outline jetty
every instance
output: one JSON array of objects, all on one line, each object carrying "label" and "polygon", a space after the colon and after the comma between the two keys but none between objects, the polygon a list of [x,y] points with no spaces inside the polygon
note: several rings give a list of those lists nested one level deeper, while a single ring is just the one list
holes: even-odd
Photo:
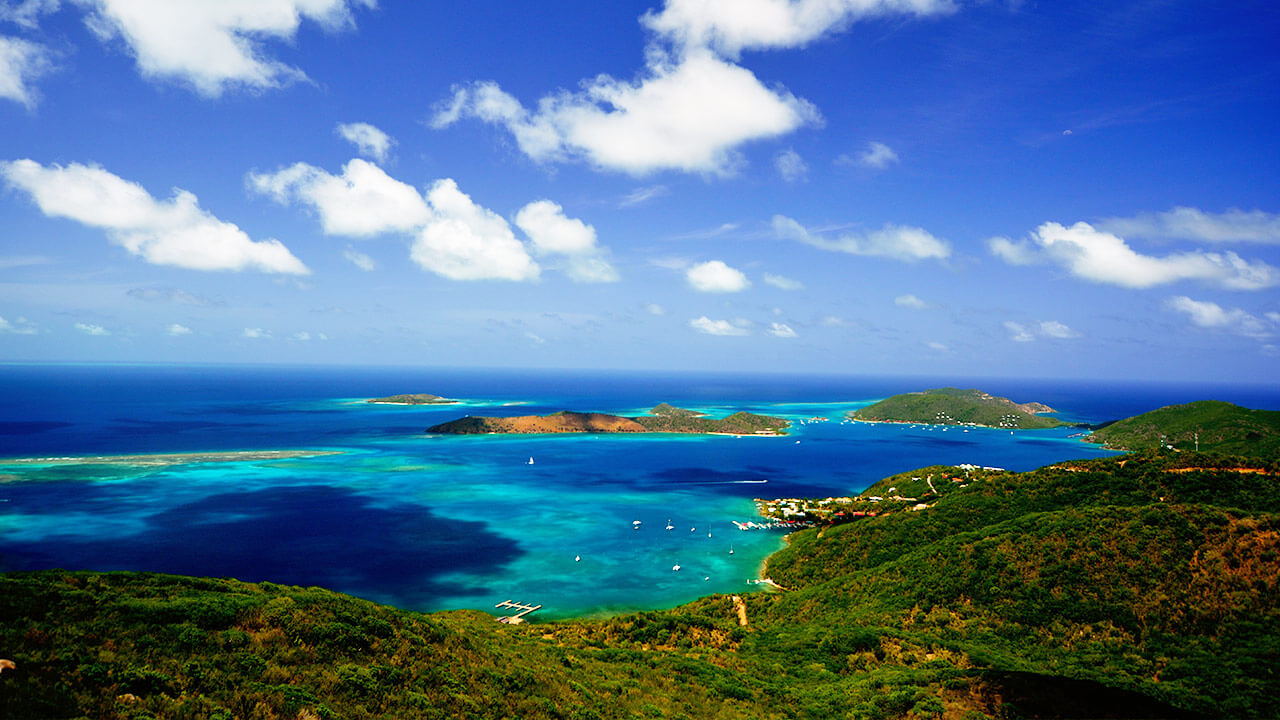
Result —
[{"label": "jetty", "polygon": [[508,624],[519,624],[523,622],[525,616],[544,607],[540,604],[536,605],[530,605],[509,600],[500,603],[496,604],[495,608],[501,609],[505,608],[519,611],[512,615],[498,618],[498,622]]}]

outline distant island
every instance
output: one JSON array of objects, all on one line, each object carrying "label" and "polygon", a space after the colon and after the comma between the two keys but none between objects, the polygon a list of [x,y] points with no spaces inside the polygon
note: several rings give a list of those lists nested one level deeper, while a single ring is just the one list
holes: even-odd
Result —
[{"label": "distant island", "polygon": [[432,394],[420,393],[422,394],[400,394],[381,398],[369,399],[366,403],[381,404],[418,405],[435,405],[458,404],[458,400],[451,399]]},{"label": "distant island", "polygon": [[1271,457],[1280,454],[1280,411],[1255,410],[1220,401],[1205,400],[1165,407],[1103,426],[1086,439],[1091,442],[1102,443],[1113,449],[1136,451],[1163,447],[1181,451],[1204,451],[1256,457]]},{"label": "distant island", "polygon": [[1052,408],[1039,402],[1018,404],[1006,398],[993,396],[980,390],[949,387],[896,395],[850,413],[849,417],[854,420],[868,422],[913,423],[941,425],[964,425],[1006,429],[1042,429],[1071,425],[1055,418],[1040,417],[1041,414],[1057,412]]},{"label": "distant island", "polygon": [[677,433],[690,434],[783,435],[790,422],[781,418],[744,412],[738,412],[721,419],[709,417],[703,413],[674,407],[663,402],[644,416],[628,417],[607,414],[562,411],[543,416],[496,417],[468,416],[431,427],[426,432],[444,434],[537,434],[560,433]]}]

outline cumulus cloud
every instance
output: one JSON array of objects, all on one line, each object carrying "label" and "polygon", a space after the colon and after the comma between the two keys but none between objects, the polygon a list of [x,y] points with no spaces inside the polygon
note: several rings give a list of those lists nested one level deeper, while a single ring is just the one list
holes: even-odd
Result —
[{"label": "cumulus cloud", "polygon": [[262,41],[270,39],[292,41],[302,21],[307,19],[330,31],[353,25],[351,10],[357,6],[376,7],[376,0],[188,0],[180,3],[169,0],[79,0],[92,9],[86,23],[104,41],[118,39],[128,46],[142,74],[149,78],[174,80],[187,84],[206,97],[217,97],[229,88],[270,89],[306,78],[304,72],[272,58],[265,53]]},{"label": "cumulus cloud", "polygon": [[653,53],[646,71],[633,83],[602,75],[584,84],[584,90],[543,97],[532,112],[494,83],[476,83],[455,89],[452,99],[434,113],[432,126],[443,128],[467,117],[502,126],[513,135],[519,149],[536,162],[586,161],[595,167],[640,176],[663,169],[722,175],[730,174],[740,161],[735,148],[747,142],[780,136],[807,124],[819,122],[820,116],[811,104],[783,90],[766,88],[749,70],[724,61],[707,52],[694,52],[675,61],[662,53]]},{"label": "cumulus cloud", "polygon": [[1120,237],[1097,229],[1083,221],[1068,227],[1050,222],[1042,225],[1033,232],[1029,242],[1017,243],[1000,238],[989,241],[991,252],[1013,264],[1047,261],[1059,264],[1075,276],[1093,282],[1140,289],[1187,280],[1196,280],[1233,290],[1257,290],[1280,284],[1280,271],[1264,262],[1248,262],[1233,252],[1220,253],[1197,251],[1180,252],[1160,257],[1141,254],[1134,250]]},{"label": "cumulus cloud", "polygon": [[667,312],[663,306],[656,303],[649,303],[645,305],[645,310],[648,314],[656,316],[664,316]]},{"label": "cumulus cloud", "polygon": [[927,342],[926,346],[932,350],[939,352],[949,352],[949,347],[945,344],[940,342],[934,341]]},{"label": "cumulus cloud", "polygon": [[387,156],[394,141],[385,133],[376,127],[368,123],[358,122],[359,123],[339,124],[336,128],[336,133],[341,137],[354,144],[362,155],[373,159],[380,163],[385,162]]},{"label": "cumulus cloud", "polygon": [[189,327],[176,323],[172,323],[166,329],[166,334],[173,336],[182,336],[189,335],[193,332]]},{"label": "cumulus cloud", "polygon": [[389,232],[408,232],[424,226],[431,219],[432,213],[425,199],[415,188],[391,177],[377,165],[359,158],[348,161],[339,177],[305,163],[299,163],[272,173],[252,173],[247,177],[250,188],[283,204],[297,202],[312,207],[318,214],[325,234],[354,237],[368,237]]},{"label": "cumulus cloud", "polygon": [[251,339],[269,339],[271,335],[270,331],[259,328],[244,328],[242,335],[243,337]]},{"label": "cumulus cloud", "polygon": [[26,318],[19,317],[13,323],[0,316],[0,334],[8,334],[33,335],[38,333],[38,328]]},{"label": "cumulus cloud", "polygon": [[274,239],[254,241],[236,225],[220,220],[199,207],[197,196],[187,191],[175,189],[173,197],[166,201],[157,201],[140,185],[123,179],[99,167],[79,164],[43,166],[29,159],[0,163],[0,175],[9,186],[29,193],[44,215],[71,219],[88,226],[105,230],[112,241],[151,264],[168,265],[197,270],[254,270],[271,273],[306,274],[310,271],[281,243]]},{"label": "cumulus cloud", "polygon": [[520,281],[536,279],[541,270],[530,256],[524,244],[516,238],[506,220],[495,213],[474,203],[469,196],[461,192],[452,178],[436,181],[426,196],[435,214],[418,233],[411,248],[411,259],[423,268],[452,280],[501,280]]},{"label": "cumulus cloud", "polygon": [[1015,342],[1031,342],[1035,340],[1035,336],[1029,332],[1027,328],[1021,324],[1010,321],[1003,322],[1005,328],[1010,334],[1010,339]]},{"label": "cumulus cloud", "polygon": [[1071,339],[1081,337],[1081,334],[1061,322],[1052,320],[1042,321],[1028,326],[1012,321],[1007,321],[1003,323],[1004,328],[1009,332],[1011,340],[1015,342],[1033,342],[1038,336],[1054,339]]},{"label": "cumulus cloud", "polygon": [[836,159],[836,163],[842,165],[856,165],[877,170],[884,169],[891,165],[899,162],[899,157],[893,149],[884,143],[871,141],[863,151],[855,156],[841,155]]},{"label": "cumulus cloud", "polygon": [[356,250],[349,245],[343,252],[343,257],[358,268],[364,271],[369,272],[376,269],[376,264],[372,257],[366,254]]},{"label": "cumulus cloud", "polygon": [[797,337],[796,331],[786,324],[777,322],[772,322],[770,327],[768,330],[769,334],[781,338],[793,338]]},{"label": "cumulus cloud", "polygon": [[808,167],[801,156],[791,148],[778,154],[774,160],[775,167],[783,180],[789,183],[794,183],[807,179]]},{"label": "cumulus cloud", "polygon": [[789,48],[802,46],[864,18],[903,14],[924,16],[954,12],[955,6],[951,0],[736,0],[732,2],[709,2],[705,0],[667,0],[662,11],[647,13],[641,20],[646,27],[682,48],[710,47],[726,55],[735,56],[743,50]]},{"label": "cumulus cloud", "polygon": [[40,77],[48,73],[53,67],[49,52],[44,46],[14,37],[0,36],[0,97],[18,102],[29,109],[34,108],[37,103],[39,96],[32,83]]},{"label": "cumulus cloud", "polygon": [[1046,337],[1060,339],[1066,339],[1079,338],[1081,334],[1061,322],[1052,321],[1041,321],[1039,324],[1039,330],[1042,335]]},{"label": "cumulus cloud", "polygon": [[832,239],[812,233],[795,220],[781,215],[775,215],[772,222],[775,234],[780,238],[798,241],[824,250],[849,253],[854,255],[880,257],[911,262],[926,259],[945,259],[950,256],[951,250],[949,245],[921,228],[886,224],[880,230],[844,233]]},{"label": "cumulus cloud", "polygon": [[1205,212],[1195,208],[1179,206],[1165,212],[1139,214],[1133,217],[1103,219],[1096,224],[1099,229],[1126,238],[1185,240],[1208,242],[1230,242],[1280,244],[1280,215],[1259,210],[1246,211],[1233,208],[1221,213]]},{"label": "cumulus cloud", "polygon": [[929,304],[912,294],[905,294],[895,298],[894,302],[896,306],[911,309],[926,309],[930,307]]},{"label": "cumulus cloud", "polygon": [[[1226,309],[1215,303],[1207,301],[1197,301],[1185,296],[1179,296],[1168,299],[1167,305],[1168,309],[1185,314],[1193,325],[1204,328],[1224,331],[1252,338],[1269,338],[1273,333],[1265,321],[1239,308]],[[1275,313],[1266,316],[1274,322],[1279,318],[1270,317]]]},{"label": "cumulus cloud", "polygon": [[689,321],[690,327],[699,332],[704,334],[720,336],[744,336],[749,334],[749,330],[741,325],[724,320],[712,320],[706,316],[702,316]]},{"label": "cumulus cloud", "polygon": [[106,328],[96,324],[78,322],[73,325],[75,329],[85,334],[93,336],[107,336],[111,334]]},{"label": "cumulus cloud", "polygon": [[535,252],[540,255],[561,255],[567,259],[566,275],[577,282],[616,282],[619,278],[616,269],[604,258],[593,227],[577,219],[565,217],[561,206],[549,200],[540,200],[527,205],[518,212],[515,218],[516,225],[532,240]]},{"label": "cumulus cloud", "polygon": [[792,291],[804,289],[804,285],[799,281],[784,276],[768,273],[764,273],[763,278],[765,283],[772,286],[783,290]]},{"label": "cumulus cloud", "polygon": [[12,22],[28,29],[36,29],[38,25],[38,16],[58,10],[60,4],[59,0],[8,0],[0,4],[0,21]]},{"label": "cumulus cloud", "polygon": [[742,272],[725,264],[723,261],[716,260],[697,264],[687,270],[686,279],[690,286],[701,292],[724,293],[738,292],[750,287],[750,282]]}]

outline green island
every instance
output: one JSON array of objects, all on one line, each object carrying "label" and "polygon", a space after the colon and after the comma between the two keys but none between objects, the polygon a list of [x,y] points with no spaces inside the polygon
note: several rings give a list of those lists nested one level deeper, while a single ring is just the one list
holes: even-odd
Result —
[{"label": "green island", "polygon": [[768,436],[783,435],[790,422],[781,418],[738,411],[723,418],[712,418],[700,412],[677,408],[663,402],[651,410],[649,414],[637,417],[626,417],[608,414],[562,411],[543,416],[496,417],[468,416],[431,427],[426,432],[438,434],[531,434],[554,433],[665,433],[756,435]]},{"label": "green island", "polygon": [[849,417],[856,421],[945,425],[961,425],[1008,429],[1043,429],[1071,425],[1055,418],[1041,417],[1041,413],[1052,413],[1057,411],[1040,403],[1016,403],[1006,398],[993,396],[980,390],[949,387],[896,395],[850,413]]},{"label": "green island", "polygon": [[1103,426],[1092,433],[1087,439],[1115,449],[1136,450],[1166,447],[1181,451],[1198,450],[1269,457],[1280,454],[1280,412],[1244,408],[1227,402],[1206,400],[1166,407]]},{"label": "green island", "polygon": [[815,526],[794,533],[761,571],[771,592],[707,596],[677,608],[594,619],[502,625],[486,612],[458,611],[425,614],[392,608],[323,589],[152,574],[51,571],[0,573],[0,718],[292,720],[396,718],[513,718],[575,720],[630,718],[888,719],[977,720],[981,718],[1280,718],[1280,494],[1280,454],[1233,455],[1163,447],[1108,458],[1062,462],[1024,473],[973,465],[925,467],[886,477],[855,497],[762,501],[762,514]]},{"label": "green island", "polygon": [[458,404],[458,400],[451,399],[432,394],[419,393],[417,394],[401,394],[366,400],[367,403],[378,404],[417,405],[439,405]]}]

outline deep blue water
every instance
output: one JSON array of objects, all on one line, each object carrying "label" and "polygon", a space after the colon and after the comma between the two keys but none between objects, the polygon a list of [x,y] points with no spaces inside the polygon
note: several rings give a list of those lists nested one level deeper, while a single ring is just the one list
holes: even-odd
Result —
[{"label": "deep blue water", "polygon": [[[1280,409],[1280,388],[1010,380],[387,369],[0,365],[0,458],[281,449],[335,450],[342,454],[274,461],[185,463],[160,466],[0,463],[0,569],[72,568],[150,570],[324,586],[415,609],[484,608],[506,598],[544,603],[547,617],[669,606],[712,592],[740,592],[781,538],[775,533],[736,531],[729,521],[753,516],[753,497],[854,494],[885,475],[928,464],[969,462],[1021,470],[1069,458],[1105,455],[1098,448],[1067,437],[1072,431],[961,431],[840,423],[842,413],[891,394],[947,385],[975,387],[1016,400],[1046,402],[1066,419],[1099,422],[1195,399],[1221,399],[1256,408]],[[426,436],[425,427],[466,414],[522,415],[568,409],[637,414],[662,401],[717,413],[750,410],[792,418],[831,417],[832,422],[797,425],[788,438],[657,436]],[[430,392],[467,401],[461,406],[417,407],[372,406],[359,399],[406,392]]]}]

